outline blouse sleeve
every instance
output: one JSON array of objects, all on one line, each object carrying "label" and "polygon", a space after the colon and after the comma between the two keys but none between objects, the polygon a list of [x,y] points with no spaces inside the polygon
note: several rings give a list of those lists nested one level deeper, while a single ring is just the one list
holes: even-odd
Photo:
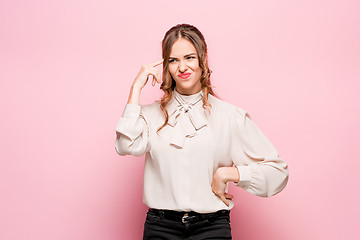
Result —
[{"label": "blouse sleeve", "polygon": [[129,155],[138,156],[142,155],[147,152],[150,148],[149,139],[149,127],[145,118],[141,112],[141,105],[131,104],[126,104],[122,117],[121,116],[116,125],[116,132],[115,149],[119,155]]},{"label": "blouse sleeve", "polygon": [[240,180],[234,184],[251,193],[261,197],[269,197],[278,193],[283,190],[287,183],[288,179],[288,170],[287,163],[279,157],[278,153],[274,146],[252,120],[249,114],[244,109],[237,108],[232,117],[231,121],[232,129],[233,129],[231,139],[231,155],[234,165],[239,170]]}]

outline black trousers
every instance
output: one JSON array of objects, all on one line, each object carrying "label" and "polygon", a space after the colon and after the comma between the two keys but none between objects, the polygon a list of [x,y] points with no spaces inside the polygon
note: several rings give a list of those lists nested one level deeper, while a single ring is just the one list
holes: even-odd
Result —
[{"label": "black trousers", "polygon": [[[198,221],[192,222],[186,222],[169,218],[160,213],[160,214],[153,212],[149,209],[146,215],[146,219],[144,225],[143,240],[205,240],[209,239],[216,240],[232,239],[230,222],[230,218],[229,211],[218,216],[214,218],[202,219]],[[168,210],[167,210],[167,212],[173,212]],[[177,214],[180,212],[176,212]]]}]

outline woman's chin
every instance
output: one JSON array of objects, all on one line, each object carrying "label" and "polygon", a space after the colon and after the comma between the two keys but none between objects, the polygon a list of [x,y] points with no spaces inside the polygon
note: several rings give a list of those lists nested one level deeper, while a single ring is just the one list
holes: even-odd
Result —
[{"label": "woman's chin", "polygon": [[187,82],[183,82],[180,84],[177,83],[176,85],[176,89],[177,89],[179,93],[187,93],[185,94],[192,93],[196,93],[201,90],[201,85],[197,85],[190,82],[191,81],[185,81]]}]

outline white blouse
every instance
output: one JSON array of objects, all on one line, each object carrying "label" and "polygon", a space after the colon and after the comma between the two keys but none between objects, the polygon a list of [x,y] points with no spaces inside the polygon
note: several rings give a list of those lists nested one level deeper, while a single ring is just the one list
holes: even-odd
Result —
[{"label": "white blouse", "polygon": [[211,185],[213,176],[217,168],[237,166],[241,180],[234,185],[258,196],[267,197],[277,194],[286,186],[288,179],[288,170],[287,163],[279,157],[277,150],[251,119],[249,114],[244,110],[217,98],[209,93],[208,100],[212,107],[210,114],[202,107],[202,91],[192,95],[183,95],[175,90],[167,107],[169,115],[169,123],[157,133],[158,128],[164,123],[165,117],[161,110],[159,101],[146,105],[127,104],[122,115],[116,125],[116,133],[115,148],[118,154],[138,156],[145,154],[145,161],[143,185],[143,201],[149,208],[168,209],[179,211],[194,211],[202,213],[214,212],[223,209],[232,209],[234,205],[233,201],[228,199],[229,207],[216,195],[212,191]]}]

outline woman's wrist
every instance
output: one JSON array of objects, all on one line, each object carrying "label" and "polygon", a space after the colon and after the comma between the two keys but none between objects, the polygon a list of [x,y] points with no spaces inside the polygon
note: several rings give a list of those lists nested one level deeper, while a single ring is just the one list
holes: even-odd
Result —
[{"label": "woman's wrist", "polygon": [[240,181],[240,175],[238,170],[237,167],[222,167],[218,169],[220,177],[222,178],[225,183],[229,181],[232,181],[236,183]]},{"label": "woman's wrist", "polygon": [[128,105],[129,103],[131,104],[135,104],[139,105],[140,103],[140,98],[141,88],[137,86],[134,83],[131,87],[129,96],[128,101]]}]

